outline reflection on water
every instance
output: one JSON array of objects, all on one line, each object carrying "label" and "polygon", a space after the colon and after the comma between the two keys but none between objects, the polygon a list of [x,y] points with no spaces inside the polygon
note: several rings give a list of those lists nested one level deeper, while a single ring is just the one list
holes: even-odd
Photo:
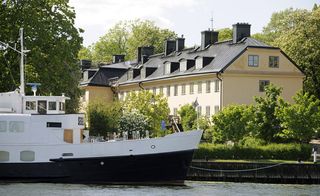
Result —
[{"label": "reflection on water", "polygon": [[18,183],[0,184],[0,196],[30,196],[28,195],[37,196],[43,195],[76,196],[81,196],[88,195],[92,196],[109,195],[135,195],[139,196],[154,195],[171,195],[176,196],[194,195],[198,196],[207,195],[259,195],[263,196],[268,195],[274,195],[278,196],[285,195],[320,195],[320,185],[290,185],[268,184],[240,183],[216,182],[200,182],[188,181],[185,186],[131,186],[109,185],[85,185],[63,184],[28,183],[30,184]]}]

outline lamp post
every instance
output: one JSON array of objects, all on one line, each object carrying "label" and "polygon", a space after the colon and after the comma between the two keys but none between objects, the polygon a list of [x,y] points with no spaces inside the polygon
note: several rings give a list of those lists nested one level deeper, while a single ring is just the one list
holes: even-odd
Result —
[{"label": "lamp post", "polygon": [[24,56],[27,55],[25,54],[31,50],[24,50],[24,45],[23,40],[24,42],[23,35],[23,28],[20,28],[19,32],[20,36],[20,43],[21,47],[20,51],[13,47],[12,47],[8,44],[1,41],[0,42],[0,50],[5,50],[9,48],[20,54],[20,87],[20,94],[24,95],[25,93],[25,89],[24,72]]}]

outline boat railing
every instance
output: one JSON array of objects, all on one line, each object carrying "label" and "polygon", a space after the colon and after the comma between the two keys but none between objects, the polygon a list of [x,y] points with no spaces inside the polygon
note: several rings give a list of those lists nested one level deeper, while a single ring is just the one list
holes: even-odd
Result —
[{"label": "boat railing", "polygon": [[119,133],[114,132],[110,134],[109,133],[106,137],[102,136],[90,136],[83,141],[86,142],[92,143],[99,142],[112,142],[117,141],[132,140],[149,139],[149,132],[148,130],[143,132],[145,133],[143,134],[142,135],[140,131],[132,131],[130,134],[126,131]]}]

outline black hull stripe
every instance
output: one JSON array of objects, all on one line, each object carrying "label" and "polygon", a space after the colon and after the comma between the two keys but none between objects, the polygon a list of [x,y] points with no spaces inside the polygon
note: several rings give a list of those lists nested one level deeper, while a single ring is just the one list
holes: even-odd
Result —
[{"label": "black hull stripe", "polygon": [[0,181],[31,182],[42,182],[65,183],[99,184],[181,184],[184,180],[191,162],[194,150],[190,150],[186,151],[132,156],[106,157],[63,159],[55,159],[54,162],[44,163],[0,163]]}]

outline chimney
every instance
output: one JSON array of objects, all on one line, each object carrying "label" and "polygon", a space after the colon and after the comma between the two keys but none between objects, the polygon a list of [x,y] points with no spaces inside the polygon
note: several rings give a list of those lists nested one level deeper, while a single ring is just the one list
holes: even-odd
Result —
[{"label": "chimney", "polygon": [[182,35],[181,38],[177,38],[176,41],[176,51],[179,52],[183,50],[184,49],[185,39],[185,37],[184,39]]},{"label": "chimney", "polygon": [[250,27],[251,25],[247,23],[238,23],[233,25],[233,43],[236,43],[241,40],[245,37],[250,37]]},{"label": "chimney", "polygon": [[206,31],[202,31],[201,34],[201,49],[204,50],[207,46],[212,44],[218,41],[218,36],[219,32],[215,31],[208,30]]},{"label": "chimney", "polygon": [[170,54],[176,50],[176,41],[174,40],[166,40],[165,43],[164,51],[165,55],[166,56]]},{"label": "chimney", "polygon": [[142,47],[138,47],[138,51],[137,58],[138,62],[140,62],[145,63],[149,58],[149,56],[154,54],[154,47],[152,46],[146,46]]},{"label": "chimney", "polygon": [[112,63],[114,63],[112,64],[116,63],[124,62],[125,55],[113,55]]}]

